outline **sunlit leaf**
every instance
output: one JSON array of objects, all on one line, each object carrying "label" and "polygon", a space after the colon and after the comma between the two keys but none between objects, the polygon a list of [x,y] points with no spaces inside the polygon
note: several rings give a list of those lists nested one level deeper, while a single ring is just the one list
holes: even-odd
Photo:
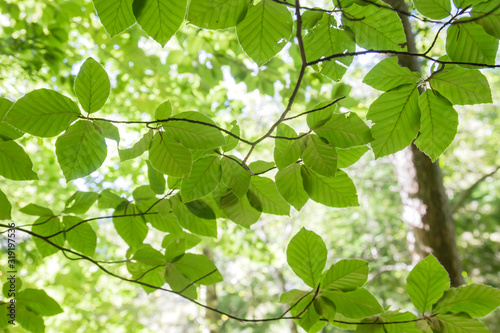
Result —
[{"label": "sunlit leaf", "polygon": [[367,84],[376,89],[384,91],[387,91],[401,85],[408,84],[416,84],[422,77],[416,72],[411,72],[408,68],[399,66],[397,57],[390,57],[382,60],[370,70],[363,80],[363,83]]},{"label": "sunlit leaf", "polygon": [[443,296],[433,308],[433,313],[445,313],[450,312],[455,313],[459,313],[463,312],[468,314],[473,317],[483,317],[493,311],[500,306],[500,290],[489,286],[477,284],[468,284],[470,285],[461,286],[457,288],[452,288],[446,291]]},{"label": "sunlit leaf", "polygon": [[13,141],[0,141],[0,175],[11,180],[34,180],[39,179],[37,175],[32,169],[33,165],[30,158],[26,153],[22,147]]},{"label": "sunlit leaf", "polygon": [[75,81],[75,91],[81,105],[84,110],[90,113],[99,111],[105,103],[110,93],[110,80],[105,70],[97,61],[90,57],[82,65]]},{"label": "sunlit leaf", "polygon": [[181,193],[183,202],[187,202],[206,196],[215,190],[221,179],[221,168],[219,156],[210,156],[198,160],[194,162],[189,177],[182,180],[181,187]]},{"label": "sunlit leaf", "polygon": [[284,199],[298,210],[300,210],[305,204],[308,201],[309,197],[303,186],[303,180],[301,174],[301,165],[294,163],[286,168],[281,170],[277,173],[275,178],[277,189]]},{"label": "sunlit leaf", "polygon": [[[97,237],[95,232],[89,223],[82,223],[65,233],[66,239],[71,247],[76,251],[88,256],[92,257],[95,251],[97,243]],[[65,230],[67,230],[70,228],[83,221],[81,218],[73,216],[64,216],[63,219]]]},{"label": "sunlit leaf", "polygon": [[154,168],[166,175],[176,177],[182,177],[190,175],[192,160],[192,156],[190,150],[175,141],[166,134],[156,133],[153,138],[149,152],[149,160]]},{"label": "sunlit leaf", "polygon": [[132,9],[133,0],[93,0],[94,5],[100,20],[110,37],[114,37],[127,29],[136,22]]},{"label": "sunlit leaf", "polygon": [[213,0],[209,1],[203,0],[191,0],[189,7],[188,18],[189,23],[193,24],[199,27],[209,29],[222,29],[235,26],[245,17],[248,7],[248,0]]}]

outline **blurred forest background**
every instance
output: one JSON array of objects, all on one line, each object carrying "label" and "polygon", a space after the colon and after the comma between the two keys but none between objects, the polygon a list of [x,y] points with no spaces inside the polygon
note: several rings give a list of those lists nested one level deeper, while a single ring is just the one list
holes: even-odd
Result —
[{"label": "blurred forest background", "polygon": [[[74,97],[73,83],[80,66],[87,57],[93,57],[103,65],[110,76],[112,87],[110,98],[102,112],[111,119],[151,119],[157,105],[169,98],[175,110],[198,110],[210,115],[225,128],[236,118],[248,137],[260,135],[280,112],[284,98],[290,95],[296,73],[293,63],[297,50],[288,46],[260,69],[240,50],[235,33],[203,30],[187,25],[163,49],[136,26],[111,40],[96,17],[92,3],[87,0],[0,0],[0,96],[13,100],[34,89],[46,87]],[[205,240],[196,248],[212,257],[225,279],[224,283],[202,288],[202,299],[236,315],[247,316],[279,315],[283,310],[275,305],[280,294],[300,283],[286,264],[285,249],[290,237],[304,225],[323,236],[329,250],[329,260],[360,258],[370,262],[369,288],[384,306],[410,308],[410,300],[404,297],[405,280],[412,267],[412,254],[408,246],[408,230],[402,219],[402,204],[392,156],[375,160],[370,150],[357,164],[346,169],[358,187],[360,207],[344,209],[332,209],[310,201],[300,212],[293,210],[290,217],[263,216],[249,231],[231,223],[222,222],[226,231],[216,240]],[[139,287],[109,277],[87,262],[66,260],[60,252],[42,261],[33,242],[24,242],[19,245],[22,285],[44,289],[61,304],[65,312],[45,320],[48,332],[280,332],[300,330],[290,321],[257,324],[244,324],[216,316],[178,297],[158,291],[148,295]],[[463,265],[465,281],[500,287],[500,172],[495,173],[500,166],[499,142],[500,138],[500,76],[498,71],[483,70],[491,85],[494,104],[458,107],[460,123],[457,137],[439,161],[456,225],[457,245]],[[99,191],[108,188],[129,196],[132,188],[148,183],[145,160],[137,159],[118,164],[119,159],[115,143],[109,143],[110,151],[105,164],[90,176],[66,183],[58,166],[53,151],[55,139],[36,139],[26,135],[20,141],[25,147],[43,181],[14,183],[0,180],[0,186],[16,207],[35,202],[59,211],[64,209],[64,203],[75,190]],[[361,82],[369,69],[384,58],[372,55],[356,57],[343,81],[338,84],[310,70],[306,75],[297,112],[308,110],[321,101],[347,95],[340,105],[363,115],[378,93]],[[103,257],[124,257],[126,247],[120,239],[108,244],[102,236],[97,247]],[[145,129],[132,126],[120,127],[121,137],[120,148],[130,147]],[[417,33],[417,47],[428,44],[435,31],[415,20],[413,28]],[[484,320],[492,332],[500,332],[500,313],[496,311]],[[263,159],[272,155],[272,145],[262,146],[255,156]],[[31,219],[17,212],[13,219],[19,224],[31,223]],[[98,235],[115,232],[108,223],[98,227]],[[324,5],[323,1],[304,1],[303,5]],[[209,327],[212,321],[221,323],[219,331]],[[336,332],[336,327],[328,326],[323,332]],[[435,48],[444,48],[444,42],[439,39]],[[8,332],[22,332],[20,328]]]}]

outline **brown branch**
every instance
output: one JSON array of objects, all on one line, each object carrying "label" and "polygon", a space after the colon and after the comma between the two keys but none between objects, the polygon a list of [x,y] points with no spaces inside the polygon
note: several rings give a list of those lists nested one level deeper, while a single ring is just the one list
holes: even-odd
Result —
[{"label": "brown branch", "polygon": [[284,121],[286,121],[294,119],[299,117],[305,115],[319,111],[323,110],[331,106],[341,100],[347,97],[345,96],[343,96],[331,102],[326,105],[312,110],[306,111],[297,115],[285,118]]},{"label": "brown branch", "polygon": [[219,270],[215,269],[210,272],[199,278],[193,281],[184,287],[182,290],[178,291],[178,293],[182,293],[190,287],[192,286],[203,279],[218,271]]}]

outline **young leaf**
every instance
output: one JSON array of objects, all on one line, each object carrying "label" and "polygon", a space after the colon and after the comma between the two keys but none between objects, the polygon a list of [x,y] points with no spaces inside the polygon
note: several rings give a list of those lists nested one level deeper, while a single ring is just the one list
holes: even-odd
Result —
[{"label": "young leaf", "polygon": [[152,269],[153,267],[145,264],[141,262],[127,262],[127,270],[131,273],[133,278],[143,283],[154,286],[155,287],[150,287],[145,285],[141,285],[145,292],[149,294],[165,284],[165,280],[163,276],[164,267],[157,267],[156,269]]},{"label": "young leaf", "polygon": [[167,265],[165,272],[165,280],[169,285],[172,290],[178,292],[183,291],[181,294],[191,299],[196,299],[197,295],[196,286],[192,284],[192,282],[181,273],[175,266],[171,265]]},{"label": "young leaf", "polygon": [[452,314],[439,314],[431,318],[430,325],[434,332],[441,333],[446,333],[450,332],[457,333],[490,333],[490,331],[483,323],[478,320],[471,317],[465,314],[458,315]]},{"label": "young leaf", "polygon": [[164,255],[159,251],[155,249],[149,244],[143,244],[135,251],[131,259],[149,266],[154,266],[165,265],[167,262]]},{"label": "young leaf", "polygon": [[187,0],[164,0],[160,1],[154,0],[135,0],[133,4],[133,12],[141,29],[145,32],[163,47],[177,31],[181,25],[186,14],[187,4]]},{"label": "young leaf", "polygon": [[418,132],[420,125],[420,113],[418,105],[418,91],[416,85],[404,85],[393,89],[380,95],[370,106],[367,117],[375,123],[371,129],[374,140],[370,143],[376,158],[388,155],[396,152],[411,144]]},{"label": "young leaf", "polygon": [[148,233],[148,228],[141,216],[133,216],[139,212],[136,206],[127,202],[122,202],[115,210],[113,214],[113,224],[117,232],[124,241],[132,248],[137,248],[141,246]]},{"label": "young leaf", "polygon": [[166,187],[166,181],[165,176],[154,168],[149,160],[146,160],[147,167],[148,173],[148,178],[150,186],[154,193],[159,194],[164,194]]},{"label": "young leaf", "polygon": [[203,255],[194,254],[190,253],[186,253],[182,258],[174,263],[175,267],[184,274],[187,278],[193,282],[196,281],[196,284],[207,285],[211,285],[223,281],[223,277],[222,276],[214,264],[210,260],[209,258]]},{"label": "young leaf", "polygon": [[24,133],[3,120],[5,116],[14,103],[6,98],[0,97],[0,139],[7,141],[10,140],[14,140],[22,137]]},{"label": "young leaf", "polygon": [[401,85],[410,84],[416,84],[422,77],[416,72],[411,72],[408,68],[399,66],[397,57],[390,57],[382,60],[370,70],[363,80],[364,83],[378,90],[387,91]]},{"label": "young leaf", "polygon": [[104,189],[100,194],[100,196],[98,200],[98,207],[102,209],[114,209],[120,204],[125,201],[127,201],[126,199],[121,197],[114,193],[109,189]]},{"label": "young leaf", "polygon": [[251,176],[250,172],[244,168],[238,163],[234,160],[234,157],[229,158],[224,156],[221,160],[222,177],[221,180],[227,187],[231,189],[234,194],[239,198],[243,198],[247,192],[250,184]]},{"label": "young leaf", "polygon": [[248,0],[214,0],[210,1],[200,0],[191,0],[189,7],[188,16],[189,23],[205,29],[223,29],[236,26],[239,22],[243,20],[247,12],[248,6]]},{"label": "young leaf", "polygon": [[104,138],[93,123],[89,121],[78,121],[73,125],[62,135],[57,138],[55,146],[57,159],[60,166],[67,181],[86,176],[98,169],[104,161],[107,155],[107,147]]},{"label": "young leaf", "polygon": [[[83,223],[65,233],[66,239],[71,247],[75,250],[84,254],[91,257],[94,255],[96,247],[97,241],[97,237],[95,232],[89,223]],[[81,218],[74,216],[64,216],[63,221],[65,230],[66,230],[81,222],[82,220]]]},{"label": "young leaf", "polygon": [[[42,216],[36,220],[32,228],[32,232],[39,235],[44,236],[50,236],[62,230],[61,222],[58,217],[52,217]],[[50,243],[52,243],[61,247],[63,246],[65,241],[64,234],[59,234],[59,235],[49,238],[49,242],[43,239],[37,238],[39,237],[34,237],[34,242],[39,252],[42,257],[46,257],[51,255],[59,251],[59,249]]]},{"label": "young leaf", "polygon": [[64,213],[83,214],[87,212],[88,210],[95,202],[99,198],[99,194],[95,192],[86,192],[76,191],[65,203],[65,207]]},{"label": "young leaf", "polygon": [[43,290],[27,288],[20,291],[16,296],[16,301],[22,302],[23,305],[27,307],[32,311],[42,316],[53,316],[63,312],[63,310],[55,300],[51,297]]},{"label": "young leaf", "polygon": [[320,103],[315,106],[312,110],[317,110],[307,114],[306,119],[307,124],[309,128],[313,130],[318,128],[324,125],[331,117],[333,113],[339,113],[339,107],[337,103],[326,107],[324,107],[334,101],[325,101]]},{"label": "young leaf", "polygon": [[285,304],[294,304],[296,303],[307,295],[312,293],[309,291],[304,291],[296,289],[293,289],[280,295],[280,297],[279,302]]},{"label": "young leaf", "polygon": [[330,291],[323,291],[322,295],[330,299],[336,305],[337,312],[349,318],[362,318],[382,313],[383,309],[377,300],[370,292],[363,288],[359,288],[352,292]]},{"label": "young leaf", "polygon": [[494,1],[486,1],[475,5],[472,9],[471,14],[472,18],[477,19],[476,23],[482,26],[487,33],[499,39],[500,39],[500,9],[498,6],[499,4]]},{"label": "young leaf", "polygon": [[93,0],[93,2],[99,18],[107,33],[112,37],[116,36],[127,29],[136,22],[133,14],[132,7],[134,0]]},{"label": "young leaf", "polygon": [[322,126],[314,130],[317,135],[326,139],[333,147],[348,148],[354,146],[364,145],[373,140],[370,129],[358,115],[353,112],[333,114],[329,120]]},{"label": "young leaf", "polygon": [[342,22],[354,32],[356,43],[360,46],[367,49],[391,50],[398,51],[406,51],[406,39],[403,27],[401,21],[395,12],[388,10],[381,10],[374,6],[361,6],[354,4],[343,10],[344,16]]},{"label": "young leaf", "polygon": [[438,261],[434,255],[430,254],[416,265],[410,273],[407,279],[407,290],[412,302],[418,310],[422,313],[430,311],[434,303],[440,299],[446,289],[447,290],[450,286],[450,281],[447,273],[443,266]]},{"label": "young leaf", "polygon": [[197,216],[190,211],[185,204],[180,202],[175,202],[173,208],[173,213],[177,218],[180,225],[184,228],[190,231],[195,234],[203,236],[213,237],[217,237],[217,223],[215,219],[207,219],[201,218]]},{"label": "young leaf", "polygon": [[425,16],[434,19],[439,20],[449,16],[451,13],[451,0],[415,0],[414,3],[415,6],[420,13]]},{"label": "young leaf", "polygon": [[118,128],[110,122],[104,121],[95,121],[94,123],[97,129],[105,138],[116,141],[117,145],[119,145],[120,141],[120,136]]},{"label": "young leaf", "polygon": [[261,212],[252,207],[247,197],[246,196],[240,197],[236,196],[233,191],[229,191],[221,197],[220,202],[221,207],[223,211],[226,215],[228,219],[246,228],[248,228],[259,220]]},{"label": "young leaf", "polygon": [[291,310],[292,316],[297,316],[302,313],[299,319],[295,321],[307,332],[312,332],[314,333],[319,331],[322,327],[321,326],[319,330],[315,329],[315,325],[319,322],[320,318],[319,314],[316,311],[312,303],[313,301],[313,295],[308,295],[303,299],[295,306]]},{"label": "young leaf", "polygon": [[305,204],[308,201],[309,197],[303,186],[303,180],[301,174],[301,165],[294,163],[286,168],[279,171],[278,172],[275,177],[276,185],[279,192],[284,199],[298,210],[300,210]]},{"label": "young leaf", "polygon": [[72,100],[52,90],[44,89],[38,89],[28,93],[16,101],[4,117],[4,121],[20,130],[39,137],[52,137],[57,135],[68,128],[71,123],[77,119],[80,114],[78,107]]},{"label": "young leaf", "polygon": [[[294,140],[290,140],[277,138],[275,139],[274,158],[275,162],[278,169],[282,169],[297,161],[300,157],[304,148],[304,140],[300,139]],[[297,134],[294,129],[285,124],[282,123],[278,125],[276,135],[280,137],[292,138],[296,138]]]},{"label": "young leaf", "polygon": [[165,120],[171,117],[172,113],[172,105],[170,101],[168,100],[158,106],[155,112],[155,119],[158,120]]},{"label": "young leaf", "polygon": [[478,24],[474,22],[467,22],[467,24],[458,24],[471,19],[461,19],[452,24],[447,30],[446,47],[447,54],[453,61],[462,62],[480,63],[494,65],[499,43],[498,39],[490,35]]},{"label": "young leaf", "polygon": [[346,149],[338,148],[336,149],[338,154],[338,167],[339,169],[346,168],[350,166],[359,160],[366,152],[370,150],[367,146],[356,146],[358,147],[353,147]]},{"label": "young leaf", "polygon": [[[234,149],[238,146],[239,142],[240,141],[236,138],[232,136],[228,135],[227,134],[225,138],[227,144],[223,146],[222,145],[222,150],[226,152]],[[240,128],[237,121],[235,120],[231,122],[232,128],[231,126],[230,132],[237,136],[240,136]]]},{"label": "young leaf", "polygon": [[[355,52],[356,46],[353,34],[349,31],[336,28],[336,21],[332,15],[324,15],[319,22],[304,38],[304,44],[307,60],[312,61],[337,54],[341,54],[345,52]],[[318,64],[315,68],[318,72],[335,81],[339,81],[343,76],[347,70],[348,66],[352,63],[354,57],[341,57]]]},{"label": "young leaf", "polygon": [[211,220],[216,219],[216,217],[215,213],[209,205],[203,200],[194,200],[185,204],[189,211],[198,217],[205,219]]},{"label": "young leaf", "polygon": [[11,218],[11,213],[12,207],[6,195],[0,189],[0,220],[10,220]]},{"label": "young leaf", "polygon": [[137,142],[135,143],[133,147],[120,150],[119,148],[118,152],[121,162],[128,160],[133,159],[142,155],[145,151],[149,150],[153,138],[154,132],[150,130]]},{"label": "young leaf", "polygon": [[248,190],[247,196],[251,206],[262,212],[277,215],[289,215],[290,209],[289,205],[281,196],[278,191],[274,182],[269,178],[257,176],[253,176]]},{"label": "young leaf", "polygon": [[445,313],[450,312],[455,313],[459,313],[463,312],[468,314],[473,317],[483,317],[493,311],[500,306],[500,290],[490,286],[475,284],[470,284],[456,288],[452,288],[446,291],[443,296],[433,308],[433,313]]},{"label": "young leaf", "polygon": [[260,66],[264,64],[277,54],[286,44],[292,34],[293,20],[290,13],[286,7],[271,0],[262,0],[262,1],[250,7],[244,20],[236,26],[236,30],[239,42],[246,54],[251,58]]},{"label": "young leaf", "polygon": [[336,149],[329,144],[325,142],[319,137],[315,135],[309,135],[307,142],[307,146],[303,153],[303,157],[302,158],[305,165],[310,168],[317,173],[327,177],[334,177],[337,171],[337,165],[338,157]]},{"label": "young leaf", "polygon": [[324,274],[321,286],[324,289],[332,290],[349,291],[355,290],[356,288],[361,287],[366,283],[368,276],[368,264],[365,260],[349,259],[344,259],[331,266]]},{"label": "young leaf", "polygon": [[11,180],[34,180],[39,179],[37,175],[32,169],[33,165],[29,156],[25,152],[23,148],[14,141],[0,141],[0,175]]},{"label": "young leaf", "polygon": [[189,111],[177,114],[167,122],[162,125],[166,133],[186,147],[193,149],[203,150],[216,148],[226,144],[226,140],[214,122],[207,116],[199,112]]},{"label": "young leaf", "polygon": [[190,150],[175,141],[167,135],[160,132],[154,135],[149,152],[149,160],[154,168],[163,173],[169,176],[178,177],[184,177],[189,175],[191,171],[192,157]]},{"label": "young leaf", "polygon": [[415,144],[434,161],[446,150],[453,140],[457,132],[458,124],[458,114],[449,101],[437,92],[432,92],[431,90],[427,90],[419,96],[419,105],[421,112],[421,123],[420,136],[416,139]]},{"label": "young leaf", "polygon": [[454,104],[461,105],[487,103],[491,103],[492,101],[491,89],[485,76],[478,70],[465,69],[457,66],[450,70],[445,70],[435,73],[430,81],[432,88],[439,91],[442,95]]},{"label": "young leaf", "polygon": [[[16,306],[16,322],[20,324],[26,331],[34,333],[45,333],[45,328],[44,319],[39,315],[29,310],[25,307],[20,304]],[[7,320],[1,322],[7,323]]]},{"label": "young leaf", "polygon": [[51,217],[56,215],[49,209],[32,203],[31,203],[18,210],[22,213],[27,215],[38,216],[44,216]]},{"label": "young leaf", "polygon": [[330,322],[333,322],[335,319],[336,311],[336,307],[334,303],[329,299],[323,296],[320,296],[314,300],[314,308],[317,313]]},{"label": "young leaf", "polygon": [[74,88],[80,104],[85,111],[89,113],[93,113],[99,111],[105,103],[110,93],[110,80],[105,70],[97,61],[90,57],[82,65],[76,79]]},{"label": "young leaf", "polygon": [[287,261],[289,265],[298,277],[302,279],[306,284],[312,288],[316,288],[320,281],[327,257],[327,249],[325,244],[321,237],[312,231],[302,228],[290,241],[287,248]]},{"label": "young leaf", "polygon": [[357,192],[353,182],[352,181],[345,172],[339,170],[334,178],[330,178],[319,175],[312,171],[302,167],[301,173],[303,178],[303,182],[304,188],[311,199],[319,203],[332,207],[342,207],[359,206]]},{"label": "young leaf", "polygon": [[181,187],[181,193],[183,202],[187,202],[206,196],[215,190],[221,179],[221,168],[219,156],[210,156],[198,160],[194,162],[189,177],[182,180]]},{"label": "young leaf", "polygon": [[250,171],[251,169],[254,174],[264,173],[274,168],[275,168],[275,163],[270,161],[265,161],[259,160],[249,164]]}]

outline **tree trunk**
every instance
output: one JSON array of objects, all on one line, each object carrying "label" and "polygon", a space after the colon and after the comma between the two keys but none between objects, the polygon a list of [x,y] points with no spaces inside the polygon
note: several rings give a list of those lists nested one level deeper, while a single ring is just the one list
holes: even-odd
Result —
[{"label": "tree trunk", "polygon": [[[417,262],[428,254],[433,253],[448,272],[453,287],[465,283],[462,274],[462,266],[458,253],[456,242],[454,220],[450,208],[450,204],[445,192],[441,170],[437,161],[433,163],[428,156],[421,152],[413,143],[411,146],[396,154],[394,159],[403,206],[402,218],[409,228],[408,239],[410,249],[413,255],[413,263]],[[417,52],[411,26],[407,15],[399,14],[404,26],[409,52]],[[416,57],[400,56],[399,61],[400,65],[420,73],[420,66]],[[408,8],[404,0],[383,0],[400,11],[408,12]]]}]

